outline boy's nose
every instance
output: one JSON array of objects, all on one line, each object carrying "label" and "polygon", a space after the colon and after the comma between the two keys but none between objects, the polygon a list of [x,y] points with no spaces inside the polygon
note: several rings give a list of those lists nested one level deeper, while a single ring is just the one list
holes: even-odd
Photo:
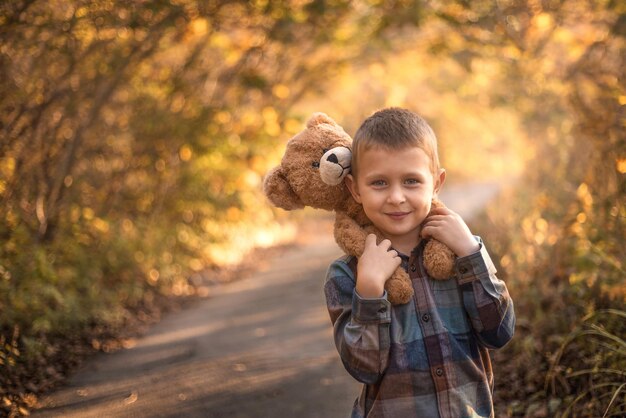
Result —
[{"label": "boy's nose", "polygon": [[390,192],[388,198],[388,202],[394,204],[399,204],[403,203],[406,199],[401,187],[391,187]]}]

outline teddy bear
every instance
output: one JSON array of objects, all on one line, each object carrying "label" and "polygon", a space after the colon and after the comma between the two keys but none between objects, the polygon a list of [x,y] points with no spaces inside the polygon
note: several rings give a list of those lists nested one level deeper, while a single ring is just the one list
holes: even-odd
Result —
[{"label": "teddy bear", "polygon": [[[331,118],[323,113],[319,112],[313,114],[308,121],[305,128],[288,141],[280,165],[271,169],[263,180],[263,191],[273,205],[286,210],[294,210],[306,206],[335,212],[334,237],[338,245],[346,254],[360,257],[363,252],[367,235],[373,232],[379,239],[382,235],[367,217],[361,205],[354,200],[343,180],[350,171],[352,138]],[[424,264],[427,272],[432,278],[442,280],[450,278],[453,273],[455,255],[448,247],[431,238],[424,248]],[[389,301],[395,305],[407,303],[413,296],[413,288],[407,273],[399,266],[385,285]],[[444,204],[433,199],[433,208]]]}]

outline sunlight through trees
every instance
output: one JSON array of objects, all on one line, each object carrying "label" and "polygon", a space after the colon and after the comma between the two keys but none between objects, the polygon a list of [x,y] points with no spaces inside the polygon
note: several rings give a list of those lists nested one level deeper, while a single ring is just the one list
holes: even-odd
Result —
[{"label": "sunlight through trees", "polygon": [[[0,408],[19,416],[65,367],[38,368],[58,358],[58,344],[95,330],[118,326],[138,311],[151,309],[157,297],[194,295],[205,271],[237,263],[253,248],[288,241],[294,233],[287,214],[269,207],[260,190],[263,175],[281,156],[285,142],[313,111],[325,111],[352,133],[364,117],[381,106],[398,105],[412,108],[431,121],[441,141],[443,164],[457,181],[504,179],[512,185],[476,226],[491,249],[522,313],[519,339],[510,350],[518,360],[511,370],[520,385],[502,395],[506,416],[523,416],[528,412],[565,410],[578,394],[576,387],[554,384],[550,393],[543,391],[545,375],[559,347],[581,318],[598,310],[623,307],[626,297],[624,258],[626,170],[624,61],[625,5],[615,1],[494,1],[344,0],[228,1],[162,0],[152,2],[37,0],[19,0],[0,4],[0,382]],[[604,413],[605,395],[593,391],[583,400],[593,413]],[[558,363],[576,365],[578,360],[564,351]],[[623,338],[625,328],[617,322],[605,325]],[[609,358],[612,367],[625,367],[623,356]],[[624,411],[623,390],[612,411]],[[538,370],[521,370],[519,364],[538,363]]]}]

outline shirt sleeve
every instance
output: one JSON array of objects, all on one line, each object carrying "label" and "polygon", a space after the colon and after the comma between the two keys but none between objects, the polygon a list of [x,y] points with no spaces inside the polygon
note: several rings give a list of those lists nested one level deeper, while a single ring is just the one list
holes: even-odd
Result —
[{"label": "shirt sleeve", "polygon": [[344,260],[340,259],[331,264],[328,270],[324,288],[328,310],[333,327],[335,344],[345,368],[357,381],[367,384],[373,384],[379,381],[388,365],[390,342],[391,305],[386,297],[386,293],[380,298],[361,298],[355,290],[355,280],[352,272]]},{"label": "shirt sleeve", "polygon": [[510,341],[513,335],[515,326],[515,316],[513,303],[505,283],[496,277],[496,269],[481,239],[477,237],[480,247],[478,252],[456,259],[455,272],[462,294],[463,303],[477,337],[481,344],[487,348],[492,349],[500,348]]}]

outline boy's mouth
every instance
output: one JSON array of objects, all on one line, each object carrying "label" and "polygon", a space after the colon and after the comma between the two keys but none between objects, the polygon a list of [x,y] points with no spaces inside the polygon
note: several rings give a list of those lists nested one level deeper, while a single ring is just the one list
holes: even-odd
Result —
[{"label": "boy's mouth", "polygon": [[398,220],[402,219],[407,216],[410,212],[389,212],[385,214],[393,219]]}]

